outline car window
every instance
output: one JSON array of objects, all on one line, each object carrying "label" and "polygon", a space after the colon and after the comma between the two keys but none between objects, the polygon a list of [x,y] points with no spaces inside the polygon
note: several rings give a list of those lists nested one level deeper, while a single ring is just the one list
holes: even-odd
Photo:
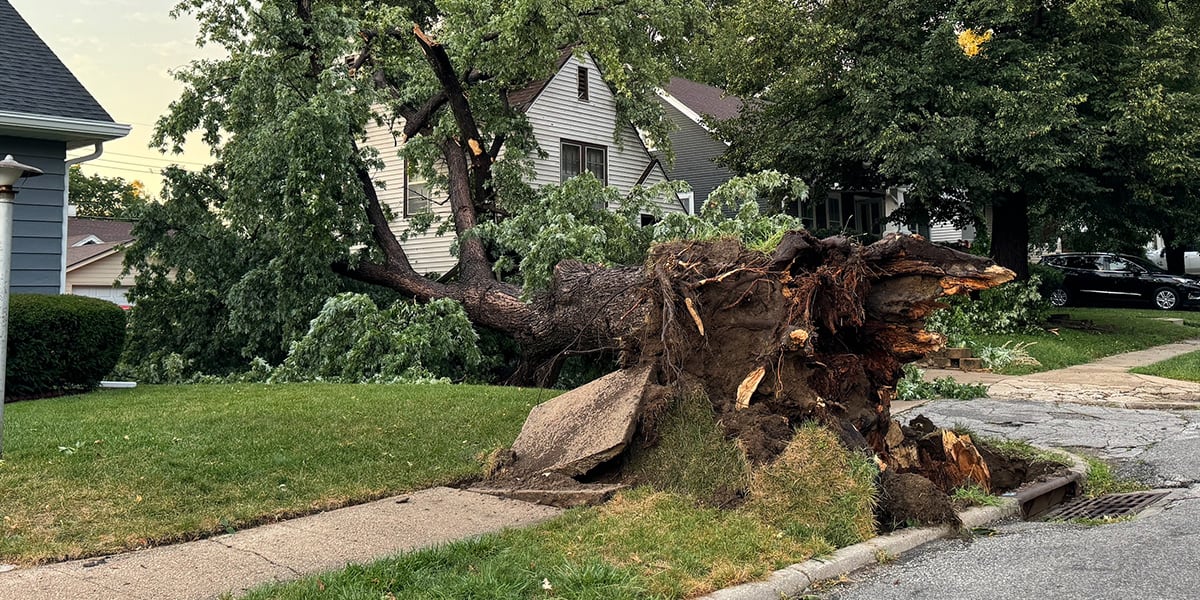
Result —
[{"label": "car window", "polygon": [[1096,257],[1082,256],[1071,256],[1066,258],[1066,266],[1072,268],[1088,270],[1097,270],[1098,266],[1096,262]]},{"label": "car window", "polygon": [[1118,257],[1102,257],[1101,260],[1102,269],[1107,271],[1120,272],[1129,272],[1133,270],[1128,262]]}]

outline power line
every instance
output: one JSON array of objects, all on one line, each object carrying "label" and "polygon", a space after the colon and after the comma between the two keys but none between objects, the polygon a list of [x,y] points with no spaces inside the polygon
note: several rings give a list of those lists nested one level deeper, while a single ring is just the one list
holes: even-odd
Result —
[{"label": "power line", "polygon": [[163,165],[158,165],[136,162],[131,162],[114,159],[99,158],[89,162],[93,163],[110,164],[116,164],[129,166],[140,167],[155,169],[161,169],[166,167]]},{"label": "power line", "polygon": [[174,164],[190,164],[200,166],[207,166],[208,163],[204,163],[195,161],[178,160],[164,157],[159,157],[143,155],[137,155],[106,150],[104,156],[111,155],[129,158],[167,162]]},{"label": "power line", "polygon": [[103,164],[97,164],[94,162],[86,163],[97,169],[101,169],[113,171],[118,171],[143,175],[151,174],[158,175],[162,175],[162,170],[151,167],[145,167],[140,169],[136,169],[127,167],[112,166]]}]

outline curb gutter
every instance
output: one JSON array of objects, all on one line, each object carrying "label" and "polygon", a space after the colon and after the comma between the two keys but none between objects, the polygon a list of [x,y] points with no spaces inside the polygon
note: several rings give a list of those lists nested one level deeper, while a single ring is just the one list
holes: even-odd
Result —
[{"label": "curb gutter", "polygon": [[[842,548],[824,558],[816,558],[775,571],[766,580],[738,585],[703,596],[698,600],[778,600],[782,598],[795,598],[817,583],[842,577],[865,567],[892,561],[909,551],[931,542],[957,534],[956,530],[948,525],[935,526],[903,530]],[[1039,505],[1038,500],[1049,495],[1061,495],[1072,486],[1077,490],[1086,478],[1087,463],[1077,456],[1055,449],[1058,453],[1067,455],[1074,464],[1068,468],[1068,474],[1034,485],[1003,498],[999,506],[974,507],[959,513],[963,529],[971,529],[1014,516],[1027,516],[1028,507]]]}]

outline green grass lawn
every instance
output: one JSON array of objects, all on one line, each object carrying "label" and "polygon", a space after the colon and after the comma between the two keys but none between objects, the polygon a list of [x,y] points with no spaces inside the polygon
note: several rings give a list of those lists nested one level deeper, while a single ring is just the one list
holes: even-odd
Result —
[{"label": "green grass lawn", "polygon": [[227,385],[151,386],[8,404],[5,409],[4,455],[0,465],[0,562],[26,564],[97,555],[189,539],[477,476],[481,469],[480,456],[513,441],[531,407],[557,393],[543,390],[449,385],[296,385]]},{"label": "green grass lawn", "polygon": [[[1073,319],[1093,321],[1099,331],[1083,331],[1059,327],[1056,333],[1044,332],[1033,334],[985,335],[972,336],[971,341],[978,344],[999,346],[1007,342],[1034,342],[1026,351],[1041,363],[1041,367],[1029,366],[1013,366],[1003,370],[1004,374],[1016,375],[1061,368],[1093,361],[1106,356],[1138,350],[1200,336],[1200,314],[1191,312],[1146,310],[1113,308],[1075,308],[1062,311],[1069,313]],[[1184,318],[1184,326],[1154,319],[1154,317]]]},{"label": "green grass lawn", "polygon": [[1200,382],[1200,350],[1178,356],[1144,367],[1133,368],[1131,372],[1187,381]]},{"label": "green grass lawn", "polygon": [[[746,504],[731,511],[705,506],[685,491],[663,492],[644,487],[620,494],[604,506],[575,510],[534,528],[509,531],[423,550],[252,591],[245,600],[263,600],[480,598],[522,600],[531,598],[598,599],[675,599],[695,597],[727,586],[764,577],[772,571],[874,535],[874,464],[866,456],[841,449],[833,432],[815,426],[802,427],[777,464],[757,471],[750,480]],[[715,447],[709,432],[699,431],[691,421],[667,426],[664,439],[676,437],[661,454]],[[676,466],[695,475],[706,473],[717,479],[728,476],[729,466],[698,462]]]}]

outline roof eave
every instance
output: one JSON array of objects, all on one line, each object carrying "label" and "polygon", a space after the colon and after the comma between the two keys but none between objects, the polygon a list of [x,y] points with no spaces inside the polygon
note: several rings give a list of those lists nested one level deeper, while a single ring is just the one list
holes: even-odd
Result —
[{"label": "roof eave", "polygon": [[21,137],[62,141],[67,142],[67,149],[74,149],[122,138],[130,133],[132,126],[113,122],[90,120],[34,114],[0,111],[0,133]]}]

